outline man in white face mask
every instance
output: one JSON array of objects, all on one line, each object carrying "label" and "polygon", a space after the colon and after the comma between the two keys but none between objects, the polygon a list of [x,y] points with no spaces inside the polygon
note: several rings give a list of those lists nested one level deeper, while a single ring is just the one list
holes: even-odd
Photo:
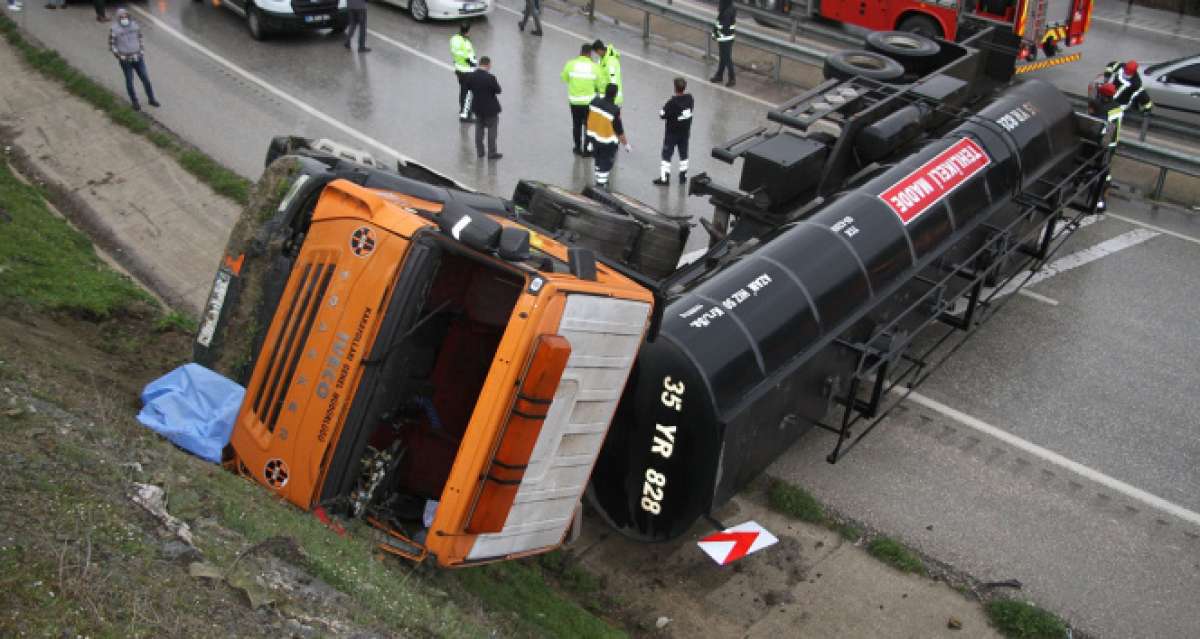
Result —
[{"label": "man in white face mask", "polygon": [[148,102],[151,106],[157,107],[161,105],[155,98],[144,60],[143,40],[139,25],[133,20],[125,9],[118,9],[115,22],[111,26],[109,42],[110,49],[119,62],[125,78],[126,88],[134,110],[141,110],[138,98],[134,88],[133,75],[135,71],[142,83]]}]

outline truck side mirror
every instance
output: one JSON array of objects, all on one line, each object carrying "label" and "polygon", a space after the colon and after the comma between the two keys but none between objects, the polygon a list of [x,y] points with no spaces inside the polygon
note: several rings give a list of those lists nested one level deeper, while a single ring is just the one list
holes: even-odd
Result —
[{"label": "truck side mirror", "polygon": [[485,252],[492,252],[499,243],[503,226],[485,214],[455,200],[450,200],[445,203],[437,221],[442,232],[474,249]]},{"label": "truck side mirror", "polygon": [[523,261],[530,258],[530,235],[528,230],[515,227],[504,227],[500,233],[497,251],[500,258],[509,261]]}]

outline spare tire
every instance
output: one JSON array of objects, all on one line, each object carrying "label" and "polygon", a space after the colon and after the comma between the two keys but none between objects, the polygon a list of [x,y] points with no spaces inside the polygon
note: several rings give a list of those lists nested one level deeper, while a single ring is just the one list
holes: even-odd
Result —
[{"label": "spare tire", "polygon": [[896,82],[904,75],[905,69],[901,64],[889,57],[878,53],[864,50],[847,50],[828,54],[825,59],[823,71],[825,79],[835,79],[844,80],[859,76],[881,82],[889,83]]},{"label": "spare tire", "polygon": [[866,49],[886,56],[900,63],[908,73],[923,74],[931,68],[940,50],[939,44],[922,34],[905,31],[882,31],[869,33],[866,37]]}]

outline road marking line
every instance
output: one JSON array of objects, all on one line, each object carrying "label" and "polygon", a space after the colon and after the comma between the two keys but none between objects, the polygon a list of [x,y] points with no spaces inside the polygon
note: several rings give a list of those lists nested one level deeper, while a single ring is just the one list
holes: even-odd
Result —
[{"label": "road marking line", "polygon": [[1054,299],[1023,288],[1017,291],[1020,295],[1054,306],[1058,306],[1060,302]]},{"label": "road marking line", "polygon": [[[1147,505],[1196,525],[1200,525],[1200,514],[1067,458],[1060,454],[1016,436],[981,420],[916,392],[908,394],[909,400],[952,419],[979,432],[983,433],[1008,444],[1042,460],[1069,471]],[[903,392],[900,388],[894,392]]]},{"label": "road marking line", "polygon": [[1110,217],[1163,234],[1196,244],[1200,245],[1200,238],[1191,236],[1151,224],[1139,221],[1125,216],[1109,212],[1105,216]]},{"label": "road marking line", "polygon": [[[631,54],[626,51],[622,51],[620,56],[624,59],[632,59],[667,72],[675,76],[682,76],[700,84],[700,86],[708,86],[713,89],[721,91],[773,108],[777,107],[775,103],[726,87],[718,83],[711,83],[706,79],[654,61]],[[594,41],[594,37],[586,36],[543,20],[542,25],[570,36],[581,42],[586,41]],[[516,16],[524,15],[523,13],[511,8],[502,5],[497,2],[494,6]]]},{"label": "road marking line", "polygon": [[[162,20],[140,7],[132,5],[127,9],[138,14],[165,32],[230,70],[275,96],[285,101],[309,115],[331,126],[355,139],[385,152],[405,162],[417,162],[413,158],[382,142],[344,123],[269,83],[265,80],[216,53],[210,49],[180,32]],[[421,164],[445,175],[451,174],[439,171],[427,164]]]},{"label": "road marking line", "polygon": [[[1013,293],[1019,293],[1031,298],[1057,306],[1057,301],[1020,287],[1029,287],[1070,270],[1077,268],[1159,236],[1160,233],[1146,229],[1134,229],[1087,248],[1065,256],[1046,265],[1031,274],[1028,270],[1018,273],[999,290],[985,286],[980,295],[986,299],[990,294],[994,300]],[[952,315],[965,312],[968,303],[966,299],[958,299],[951,311]]]},{"label": "road marking line", "polygon": [[374,37],[385,42],[419,57],[435,65],[450,71],[454,71],[454,66],[451,64],[438,59],[415,48],[400,42],[388,36],[373,29],[368,29],[368,33]]},{"label": "road marking line", "polygon": [[1178,38],[1196,41],[1200,41],[1200,38],[1171,31],[1164,30],[1150,26],[1142,25],[1136,23],[1123,20],[1093,15],[1092,19],[1096,21],[1147,31],[1154,33]]}]

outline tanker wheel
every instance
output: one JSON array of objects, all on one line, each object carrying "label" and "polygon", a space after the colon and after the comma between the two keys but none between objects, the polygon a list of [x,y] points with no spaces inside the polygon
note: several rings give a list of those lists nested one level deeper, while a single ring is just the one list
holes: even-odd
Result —
[{"label": "tanker wheel", "polygon": [[628,210],[629,214],[643,225],[637,244],[636,264],[641,272],[657,279],[662,279],[675,271],[682,253],[686,237],[684,232],[686,228],[677,221],[666,218],[660,215],[650,215],[634,210]]},{"label": "tanker wheel", "polygon": [[553,233],[561,229],[565,213],[563,209],[545,189],[534,191],[527,208],[529,220],[535,225],[548,232]]},{"label": "tanker wheel", "polygon": [[906,17],[899,22],[897,26],[897,31],[903,31],[921,35],[928,38],[943,37],[943,32],[937,21],[926,15],[918,14],[914,14]]},{"label": "tanker wheel", "polygon": [[928,37],[915,33],[903,31],[870,32],[866,38],[866,46],[867,50],[885,55],[899,62],[907,72],[921,74],[927,71],[940,51],[938,44]]},{"label": "tanker wheel", "polygon": [[[216,277],[224,278],[227,284],[223,300],[218,308],[206,307],[202,316],[200,331],[193,343],[193,360],[243,385],[248,382],[261,337],[271,321],[274,309],[283,293],[293,262],[286,252],[296,230],[305,227],[304,220],[288,220],[286,214],[278,211],[278,206],[297,176],[298,166],[293,160],[272,163],[264,173],[230,234],[221,267]],[[207,324],[220,320],[205,346],[200,340]],[[271,211],[264,217],[262,211]]]},{"label": "tanker wheel", "polygon": [[862,50],[847,50],[828,54],[825,59],[823,72],[826,79],[834,79],[845,80],[858,76],[886,83],[895,82],[903,76],[905,71],[903,66],[898,62],[887,56],[878,53]]}]

